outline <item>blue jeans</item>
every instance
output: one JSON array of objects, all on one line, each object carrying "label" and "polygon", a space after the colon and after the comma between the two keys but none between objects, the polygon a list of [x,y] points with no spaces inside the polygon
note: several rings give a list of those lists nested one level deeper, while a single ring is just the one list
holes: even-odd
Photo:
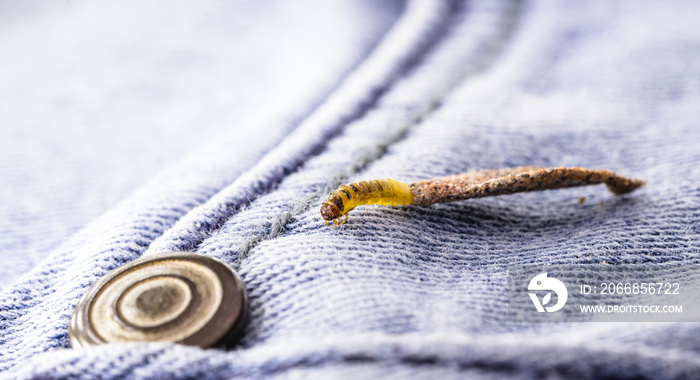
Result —
[{"label": "blue jeans", "polygon": [[[700,378],[700,331],[696,323],[516,323],[507,321],[506,269],[515,264],[583,264],[700,263],[697,241],[700,237],[697,180],[700,158],[700,47],[695,22],[700,6],[694,2],[615,4],[603,1],[572,5],[537,2],[410,2],[373,50],[316,106],[288,129],[238,130],[189,155],[70,239],[33,271],[8,288],[0,296],[1,346],[0,368],[19,378],[331,378],[647,378]],[[68,325],[73,308],[89,286],[111,270],[140,256],[167,251],[192,251],[221,259],[239,272],[250,294],[251,322],[238,348],[228,351],[163,344],[121,344],[69,350]],[[318,218],[321,201],[342,182],[388,177],[408,182],[480,169],[527,165],[603,168],[648,180],[646,188],[615,198],[600,186],[521,194],[423,207],[359,207],[342,227],[330,230]]]}]

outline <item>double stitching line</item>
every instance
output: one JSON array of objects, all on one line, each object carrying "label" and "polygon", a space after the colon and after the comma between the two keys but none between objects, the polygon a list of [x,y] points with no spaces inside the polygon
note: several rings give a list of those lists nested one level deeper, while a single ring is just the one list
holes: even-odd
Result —
[{"label": "double stitching line", "polygon": [[316,193],[302,200],[297,200],[292,209],[277,216],[269,233],[257,235],[245,242],[239,249],[236,261],[238,265],[247,257],[251,249],[264,240],[272,239],[278,236],[291,219],[307,211],[312,204],[336,185],[338,180],[346,178],[354,172],[362,170],[372,163],[384,156],[389,147],[405,139],[410,129],[422,121],[440,107],[442,100],[467,79],[474,74],[482,71],[492,64],[512,35],[522,12],[522,3],[518,0],[514,0],[505,16],[506,20],[506,25],[496,37],[494,43],[479,56],[474,57],[474,65],[462,73],[457,80],[451,83],[435,97],[427,101],[410,116],[398,123],[406,122],[405,126],[400,126],[394,136],[386,141],[377,145],[375,151],[380,153],[373,156],[367,156],[347,166],[342,175],[328,181],[322,193]]},{"label": "double stitching line", "polygon": [[[355,73],[351,74],[341,88],[291,135],[258,163],[255,167],[242,175],[232,184],[215,195],[203,206],[193,210],[178,221],[176,225],[151,244],[146,254],[169,250],[191,251],[218,229],[241,208],[270,191],[280,182],[310,158],[319,154],[328,142],[340,134],[349,123],[360,118],[373,108],[379,99],[421,60],[433,48],[446,32],[450,20],[457,14],[459,2],[430,1],[413,1],[407,12],[381,43],[377,49]],[[309,142],[309,135],[318,135],[313,141]]]}]

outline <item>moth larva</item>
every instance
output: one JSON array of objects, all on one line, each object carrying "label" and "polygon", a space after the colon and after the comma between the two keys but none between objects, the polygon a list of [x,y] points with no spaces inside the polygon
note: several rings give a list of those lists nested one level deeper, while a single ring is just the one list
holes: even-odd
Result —
[{"label": "moth larva", "polygon": [[[626,178],[608,170],[595,170],[576,167],[570,168],[543,168],[530,166],[512,168],[476,171],[448,177],[419,181],[408,184],[391,179],[385,179],[357,182],[341,186],[330,194],[321,207],[321,214],[327,225],[329,221],[333,221],[336,227],[348,221],[348,213],[357,206],[374,204],[381,205],[415,205],[426,206],[436,203],[522,192],[590,185],[605,183],[610,191],[617,195],[628,193],[644,185],[644,180]],[[343,214],[346,218],[341,221]]]},{"label": "moth larva", "polygon": [[[335,227],[344,223],[348,220],[348,213],[357,206],[373,204],[389,206],[407,205],[412,203],[415,197],[408,185],[402,182],[391,179],[380,179],[378,180],[362,181],[340,186],[337,190],[333,191],[321,207],[321,214],[327,225],[329,220],[333,220]],[[340,221],[341,215],[345,215],[345,219]]]}]

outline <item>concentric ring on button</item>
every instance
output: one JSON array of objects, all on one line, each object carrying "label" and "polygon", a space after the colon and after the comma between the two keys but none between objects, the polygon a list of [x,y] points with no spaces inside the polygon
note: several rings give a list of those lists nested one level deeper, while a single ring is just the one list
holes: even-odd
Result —
[{"label": "concentric ring on button", "polygon": [[247,320],[247,295],[239,276],[224,264],[206,256],[185,252],[174,252],[148,256],[125,265],[109,273],[92,286],[79,303],[71,320],[70,337],[72,347],[113,342],[172,342],[207,347],[226,342],[230,344],[242,331]]},{"label": "concentric ring on button", "polygon": [[134,328],[155,328],[177,320],[193,303],[193,284],[186,279],[176,276],[154,276],[143,280],[134,284],[121,294],[116,304],[116,317],[124,323]]}]

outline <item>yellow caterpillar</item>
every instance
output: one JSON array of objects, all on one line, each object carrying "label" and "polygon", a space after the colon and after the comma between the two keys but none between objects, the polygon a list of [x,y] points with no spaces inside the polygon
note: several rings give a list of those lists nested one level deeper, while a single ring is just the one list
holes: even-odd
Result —
[{"label": "yellow caterpillar", "polygon": [[[348,212],[358,206],[373,204],[388,206],[407,205],[412,203],[415,197],[408,185],[402,182],[391,179],[378,179],[380,180],[361,181],[341,186],[330,194],[327,200],[323,202],[321,209],[321,214],[327,225],[330,220],[334,221],[334,226],[338,226],[344,223],[348,220]],[[345,215],[345,219],[340,221],[341,215]]]},{"label": "yellow caterpillar", "polygon": [[[348,221],[348,213],[357,206],[373,204],[388,206],[407,205],[427,206],[436,203],[531,191],[545,190],[587,185],[606,184],[609,190],[616,195],[626,194],[644,185],[644,180],[624,177],[608,170],[595,170],[577,167],[567,168],[563,167],[545,168],[529,166],[511,168],[479,170],[447,177],[418,181],[407,184],[391,179],[383,179],[357,182],[341,186],[330,194],[321,207],[321,214],[327,226],[329,221],[334,221],[334,228]],[[346,218],[341,221],[343,214]]]}]

